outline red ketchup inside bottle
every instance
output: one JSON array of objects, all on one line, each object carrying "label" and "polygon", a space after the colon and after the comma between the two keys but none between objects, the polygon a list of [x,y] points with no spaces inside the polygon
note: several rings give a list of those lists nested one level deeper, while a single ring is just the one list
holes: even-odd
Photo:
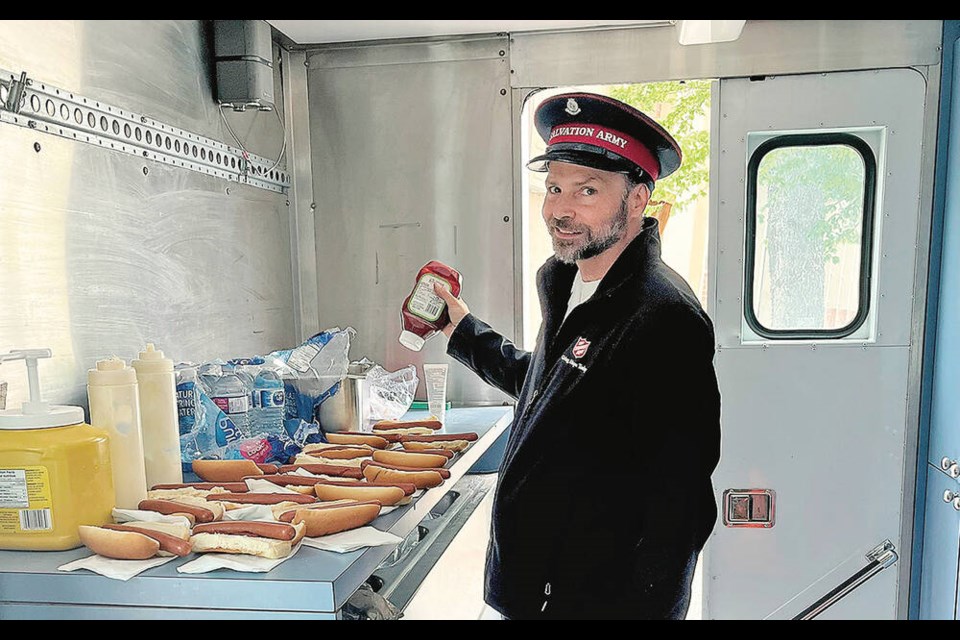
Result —
[{"label": "red ketchup inside bottle", "polygon": [[449,314],[446,303],[434,293],[433,284],[439,284],[447,289],[453,296],[459,297],[462,279],[460,273],[448,266],[437,261],[431,261],[420,270],[416,279],[416,284],[409,296],[404,301],[401,311],[402,331],[399,337],[400,344],[414,351],[420,351],[426,341],[449,322]]}]

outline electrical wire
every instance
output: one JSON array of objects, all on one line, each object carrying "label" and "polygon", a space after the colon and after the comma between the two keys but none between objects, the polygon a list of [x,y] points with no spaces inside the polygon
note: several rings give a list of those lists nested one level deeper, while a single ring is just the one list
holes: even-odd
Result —
[{"label": "electrical wire", "polygon": [[[271,110],[274,111],[281,126],[282,140],[282,145],[277,159],[267,172],[272,171],[277,168],[285,156],[286,144],[286,132],[285,121],[281,117],[278,109],[274,108]],[[228,131],[244,154],[249,154],[243,143],[236,134],[224,114],[224,104],[221,104],[219,109],[221,118]],[[261,113],[258,109],[257,113]]]}]

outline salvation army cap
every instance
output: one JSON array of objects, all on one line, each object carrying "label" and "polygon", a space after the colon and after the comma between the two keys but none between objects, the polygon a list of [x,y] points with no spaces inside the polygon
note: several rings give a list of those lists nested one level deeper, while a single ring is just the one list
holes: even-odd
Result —
[{"label": "salvation army cap", "polygon": [[547,99],[536,109],[534,121],[537,131],[547,144],[545,153],[528,161],[527,167],[535,171],[546,171],[548,161],[566,162],[614,172],[634,172],[639,168],[652,182],[671,174],[681,165],[682,155],[679,145],[665,129],[644,113],[616,99],[591,93],[579,92],[561,94]]}]

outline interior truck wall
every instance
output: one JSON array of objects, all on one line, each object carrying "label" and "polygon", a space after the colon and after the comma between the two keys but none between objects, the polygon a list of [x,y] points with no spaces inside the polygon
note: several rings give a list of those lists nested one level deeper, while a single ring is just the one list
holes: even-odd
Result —
[{"label": "interior truck wall", "polygon": [[[514,176],[508,40],[503,36],[446,41],[331,47],[308,51],[306,57],[315,225],[320,325],[354,326],[359,332],[351,354],[355,359],[365,355],[392,370],[412,364],[431,363],[448,361],[445,338],[430,340],[419,354],[399,345],[400,309],[420,268],[434,258],[456,267],[463,275],[463,297],[478,316],[509,337],[516,337],[514,242]],[[455,361],[449,369],[447,397],[455,402],[498,404],[507,398]]]},{"label": "interior truck wall", "polygon": [[[129,360],[150,340],[175,360],[198,360],[256,355],[294,344],[293,300],[287,197],[279,194],[12,125],[0,124],[0,353],[16,348],[51,347],[55,358],[41,364],[45,400],[86,405],[86,373],[98,359],[115,354]],[[28,77],[235,146],[221,121],[213,90],[212,35],[205,21],[0,21],[0,68],[16,74],[26,70]],[[226,114],[250,152],[276,159],[282,143],[281,125],[273,113]],[[11,382],[10,401],[18,403],[25,396],[25,376],[12,368],[0,374]]]}]

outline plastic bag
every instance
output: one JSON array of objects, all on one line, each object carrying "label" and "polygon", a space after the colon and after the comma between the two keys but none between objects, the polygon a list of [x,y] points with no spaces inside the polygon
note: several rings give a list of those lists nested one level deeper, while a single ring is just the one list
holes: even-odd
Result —
[{"label": "plastic bag", "polygon": [[[315,416],[321,403],[336,392],[339,384],[347,374],[350,343],[357,333],[352,329],[335,328],[315,335],[294,349],[274,352],[264,357],[257,356],[226,361],[218,360],[197,365],[182,362],[178,367],[177,376],[180,425],[181,460],[186,472],[194,459],[251,459],[258,463],[285,462],[307,444],[324,440]],[[264,388],[283,403],[283,428],[256,412],[263,407],[255,401]],[[237,381],[230,389],[230,402],[217,404],[213,400],[215,386],[226,376],[234,376]],[[258,374],[268,369],[276,373],[283,385],[282,393],[275,377],[257,386]],[[230,407],[231,414],[225,413],[224,407]]]},{"label": "plastic bag", "polygon": [[369,583],[362,583],[358,589],[344,604],[342,608],[342,615],[344,620],[396,620],[402,617],[402,612],[386,598],[375,592]]},{"label": "plastic bag", "polygon": [[316,412],[321,403],[336,392],[338,384],[346,377],[348,371],[350,343],[357,334],[353,328],[342,329],[337,327],[315,335],[296,348],[272,353],[266,359],[280,368],[285,387],[286,399],[285,417],[289,420],[296,419],[312,422],[316,421]]},{"label": "plastic bag", "polygon": [[397,420],[408,411],[414,400],[415,393],[419,383],[416,366],[412,365],[390,373],[378,365],[371,368],[366,375],[367,386],[369,391],[370,412],[368,417],[372,420]]}]

